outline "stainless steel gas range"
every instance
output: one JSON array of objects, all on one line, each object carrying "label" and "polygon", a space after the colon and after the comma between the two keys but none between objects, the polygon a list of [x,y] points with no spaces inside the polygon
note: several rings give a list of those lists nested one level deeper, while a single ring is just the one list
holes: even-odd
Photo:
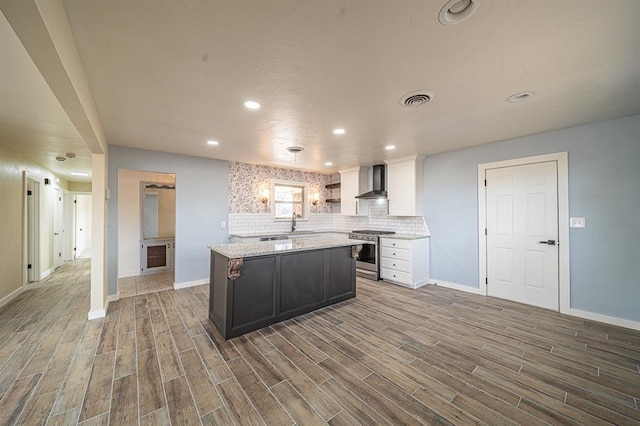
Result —
[{"label": "stainless steel gas range", "polygon": [[395,232],[389,231],[365,230],[354,230],[349,234],[349,238],[361,241],[363,247],[356,259],[356,275],[373,280],[380,280],[380,275],[379,254],[378,250],[379,242],[379,237],[382,235],[388,235],[395,234]]}]

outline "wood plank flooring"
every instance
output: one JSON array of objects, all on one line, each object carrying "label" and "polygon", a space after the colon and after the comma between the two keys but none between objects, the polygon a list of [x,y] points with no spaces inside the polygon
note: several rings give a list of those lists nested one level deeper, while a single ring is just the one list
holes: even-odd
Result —
[{"label": "wood plank flooring", "polygon": [[27,291],[0,310],[0,424],[116,424],[127,425],[270,424],[277,425],[464,424],[640,424],[640,332],[571,317],[523,305],[432,286],[415,290],[359,279],[357,298],[225,342],[207,319],[208,286],[136,295],[111,303],[105,319],[86,321],[89,300],[89,261],[78,261],[63,265],[45,284]]}]

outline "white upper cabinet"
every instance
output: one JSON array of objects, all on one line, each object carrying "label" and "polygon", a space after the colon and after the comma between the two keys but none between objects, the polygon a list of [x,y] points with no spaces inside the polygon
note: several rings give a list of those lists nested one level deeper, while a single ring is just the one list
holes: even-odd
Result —
[{"label": "white upper cabinet", "polygon": [[360,167],[339,171],[341,178],[341,205],[340,207],[342,215],[357,216],[366,216],[368,213],[368,205],[367,200],[356,199],[355,197],[367,191],[367,172],[366,168]]},{"label": "white upper cabinet", "polygon": [[387,165],[388,216],[423,216],[423,202],[424,182],[423,169],[424,157],[420,155],[412,155],[412,156],[389,160],[384,161]]}]

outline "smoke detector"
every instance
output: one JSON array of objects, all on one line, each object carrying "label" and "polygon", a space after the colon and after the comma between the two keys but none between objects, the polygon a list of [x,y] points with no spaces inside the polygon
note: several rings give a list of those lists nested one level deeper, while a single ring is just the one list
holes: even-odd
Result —
[{"label": "smoke detector", "polygon": [[427,90],[418,90],[405,94],[400,100],[400,104],[407,107],[419,107],[428,103],[435,97],[435,93],[431,91]]},{"label": "smoke detector", "polygon": [[474,14],[475,14],[480,6],[481,0],[448,0],[439,13],[439,22],[444,25],[455,25],[463,22],[470,18]]}]

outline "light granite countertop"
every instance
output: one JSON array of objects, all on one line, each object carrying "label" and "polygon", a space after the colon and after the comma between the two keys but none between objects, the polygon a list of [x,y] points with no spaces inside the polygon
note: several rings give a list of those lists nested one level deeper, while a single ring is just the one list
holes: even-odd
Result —
[{"label": "light granite countertop", "polygon": [[335,247],[350,246],[361,244],[359,241],[350,239],[345,234],[334,234],[333,236],[309,238],[267,241],[240,243],[232,243],[213,245],[207,246],[210,250],[229,258],[242,258],[276,254],[288,252],[312,250],[322,249]]},{"label": "light granite countertop", "polygon": [[427,235],[403,234],[391,234],[389,235],[381,235],[381,238],[391,238],[408,240],[412,240],[425,238],[429,238],[431,236]]},{"label": "light granite countertop", "polygon": [[308,235],[323,234],[347,234],[351,231],[334,230],[318,231],[300,230],[298,231],[287,231],[277,232],[273,231],[258,233],[238,233],[230,234],[230,237],[249,238],[271,237],[276,236],[285,235],[291,237]]},{"label": "light granite countertop", "polygon": [[[300,237],[304,238],[305,235],[327,234],[327,236],[334,236],[343,235],[345,236],[351,232],[347,230],[314,231],[313,231],[302,230],[292,232],[288,231],[282,232],[276,232],[254,233],[249,234],[247,233],[242,233],[230,234],[230,237],[249,238],[273,237],[275,236]],[[404,234],[398,233],[396,234],[381,235],[381,237],[393,238],[411,240],[416,239],[427,238],[431,235],[423,234]]]}]

